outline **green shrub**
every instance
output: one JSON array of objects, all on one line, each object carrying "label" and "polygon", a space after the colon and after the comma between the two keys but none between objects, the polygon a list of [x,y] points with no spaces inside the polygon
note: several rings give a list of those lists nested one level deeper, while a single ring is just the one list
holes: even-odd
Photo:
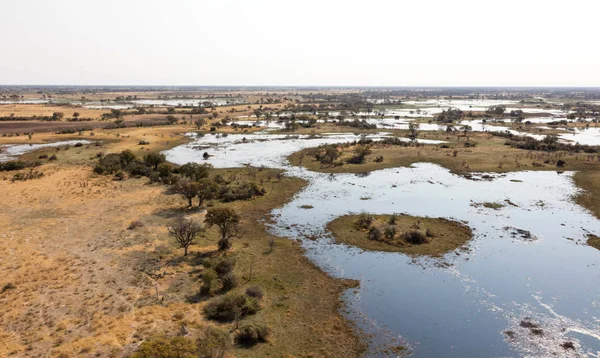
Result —
[{"label": "green shrub", "polygon": [[42,164],[38,161],[32,162],[26,162],[18,160],[14,161],[9,161],[2,163],[0,163],[0,171],[10,171],[21,170],[26,168],[35,167],[36,167]]},{"label": "green shrub", "polygon": [[213,299],[204,306],[204,313],[208,319],[224,322],[230,322],[237,318],[240,318],[257,313],[260,309],[258,302],[255,298],[239,294],[228,294]]},{"label": "green shrub", "polygon": [[386,239],[391,240],[396,236],[396,232],[397,232],[396,228],[392,226],[387,226],[384,231],[384,235]]},{"label": "green shrub", "polygon": [[266,193],[265,189],[260,187],[257,183],[251,182],[242,181],[234,184],[231,184],[225,187],[220,196],[221,199],[225,202],[230,202],[240,200],[247,200],[252,198],[256,196],[261,196]]},{"label": "green shrub", "polygon": [[208,327],[199,338],[197,344],[197,356],[201,358],[222,358],[231,346],[231,338],[229,333],[214,327]]},{"label": "green shrub", "polygon": [[381,240],[382,236],[381,230],[375,227],[371,227],[369,230],[368,235],[368,237],[370,240],[379,241]]},{"label": "green shrub", "polygon": [[220,276],[224,276],[232,271],[235,264],[235,262],[233,259],[226,258],[219,260],[217,263],[214,267],[215,272]]},{"label": "green shrub", "polygon": [[211,294],[217,290],[218,284],[218,276],[216,272],[212,269],[207,269],[202,276],[202,280],[203,284],[201,291],[205,294]]},{"label": "green shrub", "polygon": [[245,292],[247,296],[253,297],[259,300],[263,298],[263,293],[262,289],[258,286],[250,286],[252,287],[248,287]]},{"label": "green shrub", "polygon": [[236,336],[236,342],[241,345],[248,346],[252,346],[256,344],[261,343],[267,342],[270,335],[270,329],[265,325],[253,324],[249,324],[251,325],[246,325],[240,328]]},{"label": "green shrub", "polygon": [[238,286],[238,280],[236,276],[232,273],[227,273],[229,274],[224,275],[221,280],[222,286],[222,290],[225,292],[229,291]]},{"label": "green shrub", "polygon": [[427,239],[425,235],[421,232],[416,230],[412,230],[414,231],[410,231],[403,234],[402,237],[408,243],[417,245],[426,243]]},{"label": "green shrub", "polygon": [[374,220],[372,216],[365,213],[361,213],[357,219],[354,224],[355,228],[359,230],[364,229],[368,229],[371,225]]}]

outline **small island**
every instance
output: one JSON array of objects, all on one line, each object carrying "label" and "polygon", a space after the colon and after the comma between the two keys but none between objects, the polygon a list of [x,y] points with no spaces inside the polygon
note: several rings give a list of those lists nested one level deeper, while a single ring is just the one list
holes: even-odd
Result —
[{"label": "small island", "polygon": [[588,237],[587,244],[599,250],[600,250],[600,237],[597,236],[592,234],[589,234]]},{"label": "small island", "polygon": [[472,238],[472,232],[469,227],[459,222],[443,218],[418,217],[406,215],[374,215],[362,213],[358,215],[345,215],[330,222],[327,227],[333,235],[336,242],[355,246],[365,250],[374,251],[399,252],[409,255],[419,256],[421,255],[439,257],[464,245]]}]

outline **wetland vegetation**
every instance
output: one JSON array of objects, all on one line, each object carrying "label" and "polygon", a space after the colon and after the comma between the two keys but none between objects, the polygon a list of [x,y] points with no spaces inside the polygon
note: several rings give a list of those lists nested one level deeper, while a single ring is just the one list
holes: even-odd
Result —
[{"label": "wetland vegetation", "polygon": [[[6,257],[0,297],[6,313],[0,320],[1,356],[41,355],[70,356],[78,354],[152,356],[153,352],[186,356],[356,356],[392,352],[403,355],[423,349],[440,355],[449,347],[444,326],[457,328],[458,353],[494,346],[490,354],[521,354],[524,346],[546,355],[572,351],[587,355],[595,345],[568,335],[573,330],[593,337],[598,328],[589,320],[565,313],[558,325],[531,296],[527,284],[545,290],[540,301],[554,295],[557,312],[575,303],[556,287],[548,287],[534,262],[553,274],[570,260],[583,272],[597,264],[600,228],[600,170],[597,92],[539,91],[493,92],[452,89],[429,91],[402,89],[333,91],[324,89],[186,89],[157,92],[136,89],[102,90],[3,87],[0,93],[0,166],[0,193],[12,205],[1,212],[4,234],[0,250]],[[414,306],[413,313],[405,310],[410,295],[420,299],[424,306],[448,307],[446,302],[460,297],[466,303],[444,317]],[[598,300],[578,297],[577,306],[590,311]],[[474,332],[459,317],[468,317],[484,329]],[[539,115],[550,115],[555,124],[533,123]],[[513,267],[499,279],[495,267]],[[534,322],[539,334],[519,322]],[[486,313],[472,317],[472,306]],[[583,286],[571,287],[577,298]],[[526,272],[531,282],[521,285]],[[506,256],[520,259],[511,264]],[[376,327],[387,324],[389,332]],[[511,315],[493,315],[504,310]]]}]

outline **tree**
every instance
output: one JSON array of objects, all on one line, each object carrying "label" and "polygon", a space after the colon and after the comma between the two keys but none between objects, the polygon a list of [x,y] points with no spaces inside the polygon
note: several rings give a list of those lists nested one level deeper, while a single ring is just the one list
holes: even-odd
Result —
[{"label": "tree", "polygon": [[198,185],[197,196],[199,200],[198,207],[202,207],[205,201],[213,199],[216,195],[218,193],[219,187],[216,183],[209,179],[207,178],[201,180],[197,183]]},{"label": "tree", "polygon": [[128,166],[130,164],[136,160],[136,158],[132,151],[128,149],[123,151],[119,154],[121,165],[124,167]]},{"label": "tree", "polygon": [[340,154],[336,146],[334,145],[330,146],[327,146],[325,150],[325,157],[328,163],[332,163],[338,158]]},{"label": "tree", "polygon": [[78,119],[78,118],[80,115],[80,113],[78,112],[74,112],[72,116],[74,117],[72,118]]},{"label": "tree", "polygon": [[191,181],[188,179],[181,179],[175,184],[171,188],[171,192],[181,195],[188,200],[189,208],[193,205],[191,200],[197,196],[200,188],[200,186],[197,182]]},{"label": "tree", "polygon": [[460,129],[462,131],[464,136],[467,136],[467,133],[471,131],[472,131],[472,127],[468,125],[463,125],[465,126],[461,126]]},{"label": "tree", "polygon": [[410,138],[415,139],[418,135],[419,124],[418,123],[410,122],[409,125],[409,131],[411,132],[410,137]]},{"label": "tree", "polygon": [[200,224],[193,220],[184,218],[185,217],[181,216],[175,219],[166,225],[170,235],[174,237],[176,240],[184,250],[184,256],[188,255],[188,248],[194,243],[197,236],[205,230]]},{"label": "tree", "polygon": [[174,116],[172,115],[168,115],[166,118],[170,125],[171,123],[171,125],[177,123],[178,119]]},{"label": "tree", "polygon": [[496,116],[503,116],[506,111],[506,107],[502,105],[497,105],[499,106],[493,106],[489,107],[486,111],[489,115]]},{"label": "tree", "polygon": [[144,161],[146,165],[151,166],[156,170],[157,170],[159,164],[160,164],[166,161],[166,158],[164,154],[158,153],[150,153],[145,156],[144,157]]},{"label": "tree", "polygon": [[184,176],[189,178],[194,181],[198,181],[201,179],[208,177],[210,168],[213,167],[209,164],[202,164],[194,163],[190,162],[183,165],[178,169],[180,173]]},{"label": "tree", "polygon": [[218,243],[219,249],[223,251],[231,248],[231,239],[237,237],[243,236],[239,229],[240,216],[233,210],[228,208],[212,208],[214,209],[209,209],[206,215],[205,220],[207,227],[217,226],[221,237]]},{"label": "tree", "polygon": [[557,135],[553,134],[545,136],[542,140],[542,142],[547,145],[548,149],[552,150],[556,149],[556,144],[557,146],[559,138]]},{"label": "tree", "polygon": [[62,112],[54,112],[52,116],[53,118],[53,120],[60,120],[64,117],[64,113]]},{"label": "tree", "polygon": [[200,118],[198,119],[194,122],[197,129],[201,129],[201,127],[202,127],[206,124],[206,120],[202,118]]}]

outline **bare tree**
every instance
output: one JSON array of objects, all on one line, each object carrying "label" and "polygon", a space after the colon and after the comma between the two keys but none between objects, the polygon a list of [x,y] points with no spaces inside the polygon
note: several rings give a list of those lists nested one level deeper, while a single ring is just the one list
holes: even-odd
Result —
[{"label": "bare tree", "polygon": [[188,248],[194,243],[197,236],[204,231],[204,228],[198,223],[190,219],[187,219],[182,216],[175,219],[167,224],[167,228],[171,237],[172,235],[184,250],[184,256],[188,255]]}]

